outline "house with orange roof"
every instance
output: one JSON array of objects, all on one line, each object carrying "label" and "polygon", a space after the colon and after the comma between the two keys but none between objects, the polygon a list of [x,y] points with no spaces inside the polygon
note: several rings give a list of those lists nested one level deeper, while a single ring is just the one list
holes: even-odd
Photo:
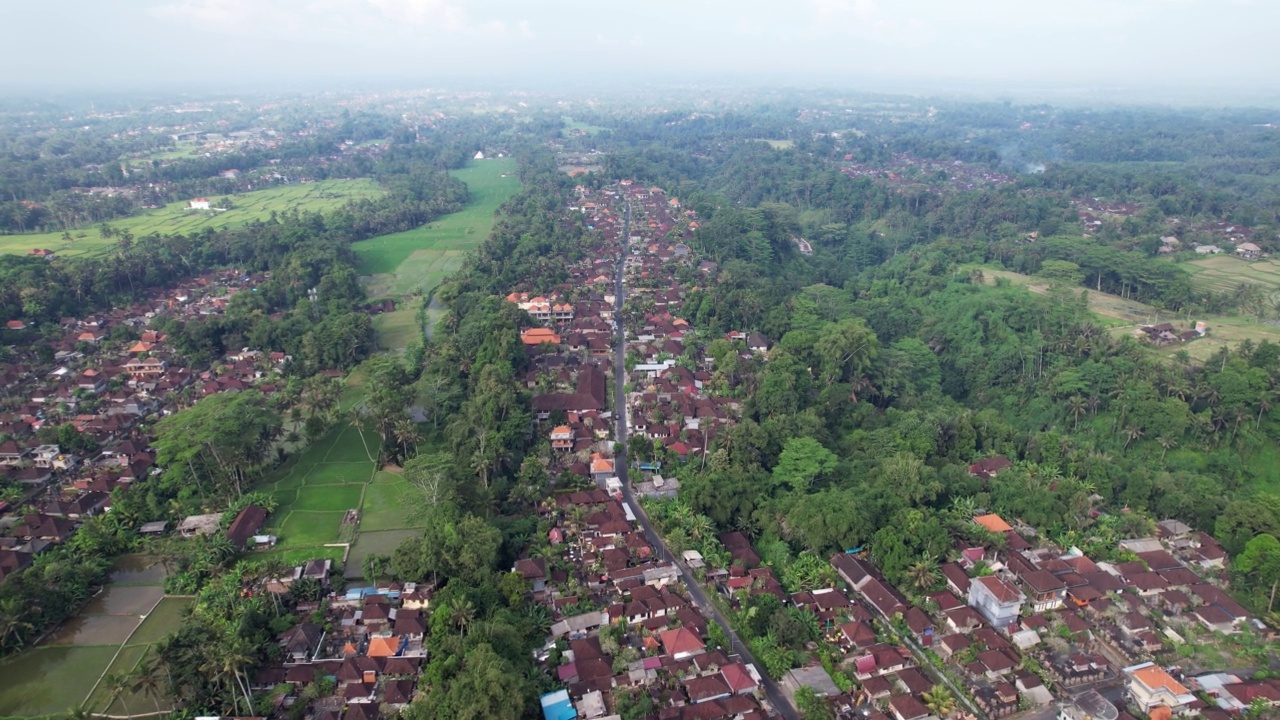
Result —
[{"label": "house with orange roof", "polygon": [[659,637],[666,653],[676,660],[683,660],[705,652],[705,644],[691,629],[681,627],[659,633]]},{"label": "house with orange roof", "polygon": [[371,638],[367,652],[368,657],[394,657],[399,649],[400,641],[399,637],[393,635],[391,636],[379,636]]},{"label": "house with orange roof", "polygon": [[153,348],[153,344],[147,342],[139,341],[129,348],[128,352],[132,354],[138,354],[150,352]]},{"label": "house with orange roof", "polygon": [[564,451],[572,451],[575,437],[573,429],[567,425],[561,425],[556,427],[551,431],[550,436],[551,443],[553,450]]},{"label": "house with orange roof", "polygon": [[1173,714],[1190,714],[1195,710],[1191,706],[1199,700],[1187,688],[1175,679],[1163,668],[1150,662],[1124,668],[1123,671],[1128,680],[1127,688],[1130,699],[1147,714],[1154,718],[1158,715]]},{"label": "house with orange roof", "polygon": [[600,482],[609,477],[613,476],[615,472],[615,468],[613,460],[600,457],[596,457],[592,460],[590,468],[593,479]]},{"label": "house with orange roof", "polygon": [[1002,534],[1013,530],[1013,528],[1002,518],[997,514],[988,514],[973,518],[975,522],[990,532],[998,534]]},{"label": "house with orange roof", "polygon": [[559,345],[561,341],[560,336],[554,331],[547,328],[532,328],[521,333],[521,338],[523,343],[527,346],[537,346],[547,343],[555,345]]}]

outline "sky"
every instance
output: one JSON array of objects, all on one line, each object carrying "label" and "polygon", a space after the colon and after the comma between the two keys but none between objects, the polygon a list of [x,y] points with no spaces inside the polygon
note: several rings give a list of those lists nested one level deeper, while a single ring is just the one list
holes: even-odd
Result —
[{"label": "sky", "polygon": [[0,86],[60,90],[127,90],[178,86],[229,89],[312,87],[333,83],[385,82],[429,86],[461,82],[576,86],[624,80],[662,83],[735,82],[799,86],[847,86],[901,81],[1003,85],[1083,84],[1116,87],[1139,85],[1234,89],[1277,86],[1280,46],[1272,36],[1280,24],[1280,2],[1272,0],[457,0],[2,0],[0,16]]}]

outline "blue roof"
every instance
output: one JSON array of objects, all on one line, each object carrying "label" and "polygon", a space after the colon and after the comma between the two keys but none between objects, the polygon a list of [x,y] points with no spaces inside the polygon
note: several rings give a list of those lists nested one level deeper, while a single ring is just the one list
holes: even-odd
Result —
[{"label": "blue roof", "polygon": [[568,691],[564,689],[541,696],[541,703],[546,720],[576,720],[577,714],[569,698]]}]

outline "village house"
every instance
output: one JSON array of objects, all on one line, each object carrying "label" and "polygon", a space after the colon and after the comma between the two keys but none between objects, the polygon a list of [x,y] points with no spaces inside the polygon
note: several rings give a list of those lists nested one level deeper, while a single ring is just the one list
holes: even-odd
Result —
[{"label": "village house", "polygon": [[975,609],[995,628],[1002,629],[1017,621],[1024,601],[1023,593],[1008,582],[995,576],[984,576],[972,580],[968,594],[968,604]]},{"label": "village house", "polygon": [[1124,668],[1123,672],[1127,679],[1128,698],[1144,712],[1154,717],[1158,708],[1162,707],[1175,714],[1193,714],[1192,704],[1199,701],[1187,688],[1172,677],[1167,671],[1151,662],[1148,662]]}]

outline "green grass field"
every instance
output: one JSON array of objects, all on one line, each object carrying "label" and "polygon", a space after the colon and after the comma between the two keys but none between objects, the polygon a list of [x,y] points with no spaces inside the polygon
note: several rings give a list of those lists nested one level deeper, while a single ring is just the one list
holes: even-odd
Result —
[{"label": "green grass field", "polygon": [[399,350],[407,347],[420,338],[421,334],[417,322],[417,311],[411,307],[405,307],[388,313],[383,313],[374,317],[373,321],[378,347],[385,350]]},{"label": "green grass field", "polygon": [[[279,504],[269,520],[266,531],[279,537],[277,545],[269,551],[254,553],[254,559],[277,558],[292,564],[315,558],[329,558],[340,564],[344,556],[343,543],[352,543],[345,569],[348,577],[358,577],[363,559],[370,552],[391,552],[399,542],[422,529],[421,519],[415,514],[414,491],[399,472],[377,470],[366,454],[358,432],[349,425],[343,424],[276,471],[273,477],[256,489],[273,494]],[[358,527],[343,526],[348,509],[360,509]],[[421,452],[431,452],[443,440],[433,435],[420,446]],[[378,441],[371,429],[365,429],[366,438],[372,447]]]},{"label": "green grass field", "polygon": [[366,488],[360,529],[362,533],[404,529],[415,527],[414,511],[410,496],[411,488],[400,475],[380,471]]},{"label": "green grass field", "polygon": [[564,127],[561,132],[563,136],[568,136],[570,131],[577,130],[585,132],[590,136],[594,136],[603,131],[608,130],[606,127],[592,125],[578,121],[566,116],[562,118],[564,123]]},{"label": "green grass field", "polygon": [[368,276],[368,290],[371,298],[402,296],[418,291],[428,293],[450,274],[460,268],[466,251],[475,248],[488,237],[497,208],[520,189],[520,184],[515,175],[516,163],[512,158],[473,161],[465,168],[450,173],[467,184],[471,200],[461,211],[444,216],[420,228],[361,241],[352,246],[359,259],[358,268],[361,275]]},{"label": "green grass field", "polygon": [[[1191,320],[1202,320],[1209,324],[1209,335],[1184,345],[1178,344],[1151,351],[1170,356],[1184,349],[1193,359],[1202,361],[1213,355],[1222,346],[1232,347],[1248,339],[1256,343],[1266,339],[1274,343],[1280,342],[1280,327],[1261,323],[1250,317],[1234,315],[1196,315]],[[1169,321],[1181,327],[1190,327],[1186,314],[1177,314],[1110,294],[1089,290],[1088,295],[1089,310],[1094,313],[1100,323],[1109,328],[1115,335],[1132,335],[1140,326]],[[994,284],[996,278],[1004,278],[1035,293],[1044,294],[1049,290],[1048,283],[1042,279],[984,265],[965,265],[960,268],[961,273],[978,268],[985,274],[987,284]],[[1245,262],[1234,258],[1220,257],[1198,262],[1210,262],[1214,268],[1221,261],[1240,264]],[[1201,273],[1192,276],[1194,283]]]},{"label": "green grass field", "polygon": [[[328,211],[339,207],[350,200],[380,196],[384,191],[372,179],[328,180],[307,184],[282,186],[230,196],[235,207],[224,212],[187,210],[187,201],[175,203],[131,217],[114,220],[108,223],[115,231],[128,231],[139,238],[154,234],[188,234],[208,227],[217,228],[240,226],[256,220],[268,220],[272,211],[283,212],[295,209],[302,211]],[[63,240],[63,233],[0,235],[0,253],[23,254],[34,248],[48,248],[67,256],[94,254],[115,243],[115,239],[102,239],[98,226],[71,231],[72,243]],[[210,197],[215,204],[221,197]]]},{"label": "green grass field", "polygon": [[[341,562],[344,548],[324,546],[355,540],[347,566],[349,576],[358,574],[363,557],[369,552],[390,552],[400,540],[413,534],[422,524],[413,514],[412,489],[397,472],[375,471],[373,462],[369,461],[357,430],[344,424],[310,447],[295,460],[278,470],[274,478],[258,488],[273,494],[279,504],[268,523],[267,531],[278,536],[279,542],[271,551],[255,553],[254,558],[276,557],[290,563],[325,557]],[[346,510],[360,508],[359,528],[342,527]],[[371,430],[365,429],[367,440],[371,445],[377,442]]]},{"label": "green grass field", "polygon": [[194,602],[193,598],[166,596],[147,616],[129,639],[129,645],[145,645],[157,642],[163,639],[177,627],[182,618],[184,613]]},{"label": "green grass field", "polygon": [[383,554],[391,554],[402,541],[419,534],[419,530],[407,529],[405,530],[392,530],[376,532],[362,532],[357,541],[353,546],[347,563],[345,567],[345,577],[350,578],[361,578],[363,559],[372,553]]}]

